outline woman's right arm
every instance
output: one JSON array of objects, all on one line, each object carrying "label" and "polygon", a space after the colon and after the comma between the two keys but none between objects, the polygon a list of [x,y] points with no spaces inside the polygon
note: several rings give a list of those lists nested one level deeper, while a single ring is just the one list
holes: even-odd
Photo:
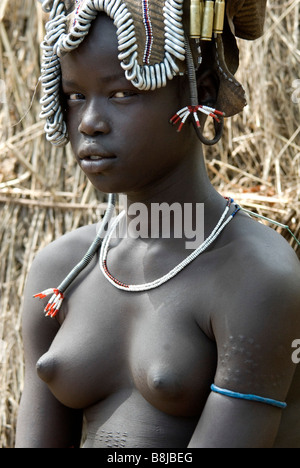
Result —
[{"label": "woman's right arm", "polygon": [[49,266],[52,262],[50,256],[52,250],[47,248],[36,257],[29,274],[25,291],[22,319],[22,329],[25,359],[25,381],[18,415],[15,448],[59,448],[78,447],[80,442],[81,434],[82,416],[81,411],[68,408],[61,404],[51,393],[46,383],[39,378],[36,371],[36,364],[38,360],[49,348],[59,329],[59,325],[56,319],[46,318],[43,313],[44,305],[42,301],[32,298],[34,294],[48,288],[52,278],[57,281],[55,273]]}]

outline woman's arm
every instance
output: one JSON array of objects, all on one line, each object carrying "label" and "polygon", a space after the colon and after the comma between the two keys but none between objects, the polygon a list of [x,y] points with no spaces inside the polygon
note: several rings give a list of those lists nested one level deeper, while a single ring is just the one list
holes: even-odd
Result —
[{"label": "woman's arm", "polygon": [[48,388],[47,384],[38,377],[36,369],[36,364],[38,360],[49,348],[59,329],[59,325],[56,319],[45,318],[43,312],[44,305],[41,301],[33,298],[34,294],[48,287],[53,278],[55,285],[57,281],[57,274],[51,266],[52,261],[51,256],[52,247],[41,252],[34,261],[27,282],[25,293],[22,319],[22,328],[25,358],[25,382],[18,415],[16,439],[16,448],[60,448],[77,447],[80,441],[81,433],[82,416],[81,411],[68,408],[61,404],[52,394]]},{"label": "woman's arm", "polygon": [[[300,335],[300,270],[298,261],[273,262],[268,259],[268,255],[261,255],[262,261],[257,262],[250,258],[242,264],[247,265],[240,277],[232,270],[233,282],[227,286],[230,292],[224,300],[224,309],[217,311],[212,320],[212,327],[218,350],[218,362],[214,382],[217,387],[244,394],[249,394],[284,402],[286,398],[292,382],[296,366],[292,360],[292,341]],[[190,443],[189,447],[212,448],[267,448],[273,446],[278,430],[283,411],[289,411],[289,407],[282,409],[263,402],[251,401],[221,394],[212,391]]]}]

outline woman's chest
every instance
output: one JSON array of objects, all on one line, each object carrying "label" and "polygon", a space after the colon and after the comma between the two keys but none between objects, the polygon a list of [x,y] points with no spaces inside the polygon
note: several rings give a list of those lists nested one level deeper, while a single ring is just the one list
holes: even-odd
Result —
[{"label": "woman's chest", "polygon": [[215,372],[216,362],[216,352],[215,345],[201,330],[193,318],[192,301],[188,300],[184,292],[175,297],[159,294],[132,294],[115,292],[103,294],[99,291],[84,298],[78,287],[68,300],[68,313],[50,349],[38,362],[38,372],[41,378],[46,381],[55,396],[67,406],[82,408],[92,405],[123,388],[136,388],[147,401],[157,408],[170,414],[181,416],[191,416],[200,411],[204,403]]}]

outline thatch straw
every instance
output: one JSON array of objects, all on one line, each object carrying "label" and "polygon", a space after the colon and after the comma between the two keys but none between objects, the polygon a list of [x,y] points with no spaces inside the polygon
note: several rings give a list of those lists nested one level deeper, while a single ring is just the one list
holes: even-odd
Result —
[{"label": "thatch straw", "polygon": [[[40,6],[36,0],[0,0],[0,100],[4,101],[3,82],[5,86],[6,103],[0,103],[0,278],[1,289],[0,306],[0,364],[1,370],[0,393],[0,447],[13,447],[17,409],[23,383],[23,358],[20,331],[20,314],[25,279],[36,252],[57,237],[81,225],[97,221],[103,209],[103,197],[97,194],[74,163],[70,149],[54,149],[44,140],[43,123],[39,121],[39,89],[38,82],[40,59],[39,44],[43,36],[43,20]],[[252,44],[241,43],[241,65],[239,77],[246,87],[249,104],[243,114],[226,123],[224,140],[216,147],[206,152],[208,170],[212,181],[224,195],[230,195],[245,207],[286,224],[300,237],[300,78],[299,74],[300,54],[299,27],[300,0],[272,0],[269,5],[265,37]],[[288,236],[295,249],[295,242]]]}]

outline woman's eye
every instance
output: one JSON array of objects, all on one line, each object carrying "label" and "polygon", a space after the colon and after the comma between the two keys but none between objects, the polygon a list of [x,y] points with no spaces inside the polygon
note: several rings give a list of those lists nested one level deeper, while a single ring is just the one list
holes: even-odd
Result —
[{"label": "woman's eye", "polygon": [[67,100],[72,101],[82,100],[84,99],[84,95],[83,95],[79,93],[68,93],[70,94],[66,94]]},{"label": "woman's eye", "polygon": [[118,99],[122,98],[126,98],[134,96],[136,93],[133,91],[118,91],[113,94],[113,98],[117,98]]}]

